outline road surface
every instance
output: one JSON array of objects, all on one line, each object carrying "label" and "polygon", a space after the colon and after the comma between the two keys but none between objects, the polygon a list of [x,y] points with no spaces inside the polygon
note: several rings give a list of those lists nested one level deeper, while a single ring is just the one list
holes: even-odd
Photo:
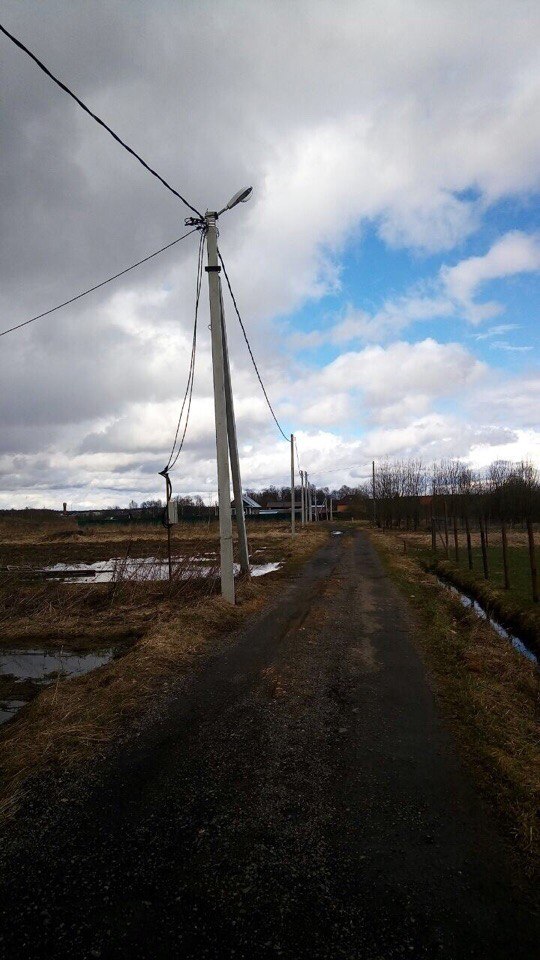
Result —
[{"label": "road surface", "polygon": [[278,603],[236,636],[232,644],[209,658],[164,710],[98,772],[81,797],[48,808],[38,797],[27,827],[2,864],[3,949],[6,957],[95,958],[250,958],[355,958],[366,960],[401,958],[533,959],[538,928],[514,890],[505,845],[479,801],[438,718],[423,666],[413,646],[407,606],[390,582],[365,534],[334,535],[292,584],[286,585]]}]

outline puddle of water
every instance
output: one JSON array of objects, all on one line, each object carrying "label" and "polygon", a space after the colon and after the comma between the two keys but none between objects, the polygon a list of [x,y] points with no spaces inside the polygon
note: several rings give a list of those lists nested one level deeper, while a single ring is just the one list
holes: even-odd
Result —
[{"label": "puddle of water", "polygon": [[252,564],[250,568],[251,570],[251,575],[254,577],[263,576],[272,572],[274,572],[280,569],[283,563],[280,562],[269,562],[265,564]]},{"label": "puddle of water", "polygon": [[25,705],[26,701],[12,700],[8,700],[0,702],[0,725],[13,717],[15,713]]},{"label": "puddle of water", "polygon": [[[83,564],[56,564],[43,568],[43,572],[67,583],[100,583],[111,582],[119,577],[123,579],[141,582],[169,579],[168,562],[151,558],[129,560],[125,562],[115,557],[109,560]],[[173,560],[173,574],[181,579],[189,579],[195,576],[203,578],[217,574],[217,564],[211,555]],[[252,576],[262,576],[279,569],[282,563],[251,564]],[[239,565],[235,563],[235,574],[239,573],[240,569]]]},{"label": "puddle of water", "polygon": [[[94,652],[88,654],[60,651],[30,650],[10,650],[0,654],[0,676],[15,678],[15,686],[29,682],[37,687],[44,687],[62,678],[83,675],[107,663],[113,658],[114,649],[106,649],[98,653]],[[8,699],[0,702],[0,724],[10,719],[28,700]]]},{"label": "puddle of water", "polygon": [[334,536],[338,536],[343,535],[343,532],[341,531],[332,531],[332,535]]},{"label": "puddle of water", "polygon": [[0,674],[13,677],[18,681],[29,680],[47,685],[58,677],[83,675],[111,660],[113,656],[113,650],[109,649],[98,653],[78,653],[58,651],[30,650],[11,650],[0,654]]},{"label": "puddle of water", "polygon": [[491,617],[487,613],[478,601],[461,592],[458,588],[439,577],[437,577],[438,582],[448,591],[453,595],[457,597],[463,606],[471,610],[480,618],[487,621],[490,625],[500,637],[509,641],[518,652],[532,662],[538,664],[538,656],[519,638],[509,632],[499,623]]}]

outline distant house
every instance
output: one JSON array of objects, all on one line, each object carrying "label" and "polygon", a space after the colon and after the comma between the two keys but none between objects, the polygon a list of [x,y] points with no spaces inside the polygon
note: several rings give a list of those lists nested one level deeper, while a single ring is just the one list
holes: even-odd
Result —
[{"label": "distant house", "polygon": [[[258,503],[251,497],[247,494],[243,494],[242,499],[245,516],[250,516],[257,515],[262,509],[261,505]],[[235,501],[233,500],[231,504],[234,514],[235,510]]]},{"label": "distant house", "polygon": [[[264,509],[264,514],[273,514],[277,515],[286,514],[291,515],[291,500],[288,499],[284,501],[275,501],[267,500]],[[301,515],[301,502],[297,499],[295,502],[295,514]]]}]

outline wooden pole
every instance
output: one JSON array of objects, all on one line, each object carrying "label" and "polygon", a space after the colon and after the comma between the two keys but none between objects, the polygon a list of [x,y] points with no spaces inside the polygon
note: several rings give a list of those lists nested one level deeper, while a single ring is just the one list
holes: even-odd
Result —
[{"label": "wooden pole", "polygon": [[472,546],[470,528],[468,516],[465,517],[466,539],[467,545],[468,565],[470,570],[474,569],[473,568],[473,561]]},{"label": "wooden pole", "polygon": [[445,498],[443,502],[444,510],[444,522],[445,544],[445,548],[447,560],[449,555],[449,543],[448,522],[447,503]]},{"label": "wooden pole", "polygon": [[481,545],[483,566],[484,578],[489,581],[489,571],[486,540],[485,532],[485,528],[483,519],[480,516],[479,521],[481,540]]},{"label": "wooden pole", "polygon": [[455,549],[455,559],[456,563],[459,563],[459,554],[458,531],[458,527],[456,514],[454,508],[453,523],[454,549]]},{"label": "wooden pole", "polygon": [[533,602],[538,603],[539,600],[536,563],[534,534],[532,521],[529,519],[527,522],[527,526],[529,549],[530,565],[531,569],[532,589]]},{"label": "wooden pole", "polygon": [[507,543],[507,534],[505,521],[503,521],[501,526],[502,544],[503,565],[504,571],[504,586],[506,590],[510,589]]}]

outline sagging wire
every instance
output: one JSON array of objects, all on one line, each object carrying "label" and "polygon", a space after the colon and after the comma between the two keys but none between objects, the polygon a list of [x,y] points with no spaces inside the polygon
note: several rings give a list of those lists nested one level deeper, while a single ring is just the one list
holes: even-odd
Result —
[{"label": "sagging wire", "polygon": [[174,246],[187,237],[196,232],[196,228],[191,230],[147,256],[114,275],[61,303],[35,316],[12,327],[0,332],[0,337],[15,331],[53,313],[62,308],[75,302],[98,289],[115,280]]},{"label": "sagging wire", "polygon": [[30,57],[42,72],[77,103],[80,108],[84,111],[112,136],[114,140],[130,154],[153,176],[188,208],[201,217],[201,213],[178,191],[173,187],[112,129],[109,125],[89,108],[68,86],[52,73],[50,69],[21,41],[0,24],[0,31],[21,50]]},{"label": "sagging wire", "polygon": [[221,253],[218,247],[218,255],[237,317],[240,324],[247,347],[257,376],[271,414],[281,435],[286,442],[290,444],[290,437],[286,435],[281,426],[274,411],[258,369],[246,331],[231,285]]}]

